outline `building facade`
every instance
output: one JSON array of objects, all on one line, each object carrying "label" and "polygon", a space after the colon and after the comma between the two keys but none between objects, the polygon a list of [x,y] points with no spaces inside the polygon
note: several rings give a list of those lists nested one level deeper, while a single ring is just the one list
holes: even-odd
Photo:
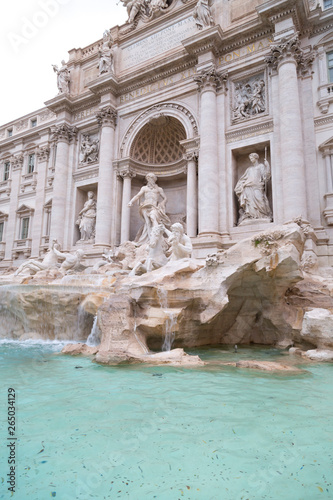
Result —
[{"label": "building facade", "polygon": [[41,256],[55,237],[67,252],[82,247],[89,263],[100,257],[104,250],[136,238],[142,224],[138,206],[129,206],[130,201],[145,183],[145,176],[152,171],[167,198],[166,213],[172,222],[182,222],[193,243],[195,257],[202,257],[270,227],[298,218],[309,222],[315,230],[310,246],[314,256],[323,265],[333,265],[333,0],[200,0],[135,0],[127,4],[129,22],[106,31],[102,39],[85,48],[70,50],[68,62],[55,69],[59,94],[46,102],[44,108],[0,127],[0,267],[16,266],[25,258]]}]

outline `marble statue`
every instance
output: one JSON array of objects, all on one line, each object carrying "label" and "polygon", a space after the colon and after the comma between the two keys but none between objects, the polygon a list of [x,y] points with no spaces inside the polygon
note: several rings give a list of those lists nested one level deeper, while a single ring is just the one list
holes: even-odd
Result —
[{"label": "marble statue", "polygon": [[239,179],[235,188],[235,192],[238,198],[240,207],[239,218],[238,224],[250,219],[265,219],[271,222],[272,218],[272,215],[266,193],[266,187],[271,175],[269,162],[265,159],[263,164],[259,162],[259,155],[256,153],[252,153],[248,156],[252,164]]},{"label": "marble statue", "polygon": [[80,265],[82,259],[84,255],[84,251],[81,249],[76,250],[72,255],[72,253],[68,253],[62,252],[53,244],[52,248],[57,257],[64,260],[60,267],[60,271],[65,275],[68,271],[73,270]]},{"label": "marble statue", "polygon": [[190,237],[185,234],[183,226],[181,223],[174,223],[171,227],[171,232],[165,227],[165,231],[168,236],[168,241],[167,241],[170,246],[169,253],[170,255],[168,260],[173,261],[185,258],[190,258],[193,250],[192,243]]},{"label": "marble statue", "polygon": [[90,136],[88,135],[84,135],[82,139],[81,147],[80,152],[80,163],[90,163],[94,162],[98,160],[99,148],[99,140],[97,139],[92,140]]},{"label": "marble statue", "polygon": [[58,259],[54,249],[60,249],[60,246],[57,240],[53,240],[52,244],[44,257],[42,261],[32,259],[25,262],[21,264],[14,274],[14,275],[18,275],[22,273],[26,273],[28,271],[30,275],[33,275],[40,271],[55,268],[57,267]]},{"label": "marble statue", "polygon": [[150,0],[148,6],[148,7],[150,14],[154,13],[156,11],[166,9],[168,6],[168,4],[166,0]]},{"label": "marble statue", "polygon": [[234,119],[242,119],[257,115],[266,111],[265,94],[265,83],[263,79],[241,82],[235,85],[235,91],[233,113]]},{"label": "marble statue", "polygon": [[146,10],[146,0],[121,0],[127,9],[128,17],[128,18],[127,22],[131,24],[132,23],[133,23],[137,15],[141,12],[145,12]]},{"label": "marble statue", "polygon": [[134,276],[138,274],[148,273],[165,265],[169,261],[165,254],[165,241],[163,236],[165,231],[165,228],[163,224],[158,224],[151,229],[149,242],[148,245],[149,249],[147,259],[143,262],[139,261],[135,266],[130,273],[130,276]]},{"label": "marble statue", "polygon": [[214,23],[209,4],[209,0],[198,0],[193,12],[193,17],[195,21],[197,26],[200,30],[206,27],[212,26]]},{"label": "marble statue", "polygon": [[57,65],[52,65],[53,69],[57,74],[57,84],[59,92],[59,94],[65,93],[69,93],[70,72],[68,69],[66,64],[64,60],[62,60],[61,63],[61,68],[59,69]]},{"label": "marble statue", "polygon": [[100,267],[102,267],[108,264],[112,264],[114,261],[115,254],[113,250],[111,249],[107,250],[105,250],[105,251],[102,255],[102,260],[97,261],[94,265],[93,267],[93,271],[98,271]]},{"label": "marble statue", "polygon": [[156,184],[157,178],[153,173],[146,174],[147,185],[142,187],[138,194],[134,196],[127,206],[131,207],[135,201],[139,201],[140,205],[139,210],[144,222],[143,230],[138,235],[136,239],[137,246],[149,242],[152,228],[160,224],[170,226],[171,223],[169,218],[165,212],[167,199],[162,188],[161,188]]},{"label": "marble statue", "polygon": [[79,226],[80,234],[81,232],[81,237],[80,241],[92,241],[95,235],[96,213],[96,201],[94,198],[94,194],[91,190],[88,193],[88,198],[84,205],[83,209],[79,213],[78,219],[75,223]]},{"label": "marble statue", "polygon": [[113,56],[112,43],[113,41],[109,30],[106,30],[103,35],[103,45],[99,52],[99,65],[98,63],[99,75],[100,75],[114,71]]}]

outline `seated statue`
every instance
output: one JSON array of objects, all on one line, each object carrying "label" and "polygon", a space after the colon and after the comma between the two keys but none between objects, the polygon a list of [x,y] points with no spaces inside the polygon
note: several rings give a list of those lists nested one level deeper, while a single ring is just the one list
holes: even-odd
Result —
[{"label": "seated statue", "polygon": [[32,259],[28,260],[21,264],[14,274],[14,275],[18,275],[22,273],[27,274],[33,275],[40,271],[58,267],[57,266],[58,260],[57,256],[55,252],[56,249],[60,249],[60,245],[58,244],[57,240],[53,240],[51,247],[48,250],[44,258],[40,261]]}]

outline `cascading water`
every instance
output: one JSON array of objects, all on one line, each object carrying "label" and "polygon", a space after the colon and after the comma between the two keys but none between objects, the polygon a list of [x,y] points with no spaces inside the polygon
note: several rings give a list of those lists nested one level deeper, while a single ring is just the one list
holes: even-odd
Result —
[{"label": "cascading water", "polygon": [[145,354],[149,354],[149,350],[148,349],[145,345],[139,338],[136,332],[137,332],[137,325],[135,320],[134,328],[134,332],[133,332],[136,339],[138,343],[143,350],[143,351]]},{"label": "cascading water", "polygon": [[162,311],[168,316],[165,323],[165,336],[164,341],[162,347],[162,351],[170,351],[175,338],[175,327],[177,323],[177,315],[172,311],[168,310],[167,290],[159,287],[157,289],[157,294],[160,304]]},{"label": "cascading water", "polygon": [[100,344],[101,331],[98,325],[98,319],[97,315],[95,315],[91,331],[87,339],[86,344],[89,346],[96,346]]}]

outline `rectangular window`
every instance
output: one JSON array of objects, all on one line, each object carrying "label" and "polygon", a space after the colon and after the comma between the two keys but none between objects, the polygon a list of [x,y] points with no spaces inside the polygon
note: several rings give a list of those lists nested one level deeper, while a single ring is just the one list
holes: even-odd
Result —
[{"label": "rectangular window", "polygon": [[28,158],[28,172],[29,174],[34,172],[35,164],[35,154],[30,154]]},{"label": "rectangular window", "polygon": [[37,119],[32,119],[31,122],[31,127],[33,128],[37,126]]},{"label": "rectangular window", "polygon": [[4,171],[3,180],[6,181],[9,179],[10,169],[10,162],[5,162],[4,165]]},{"label": "rectangular window", "polygon": [[324,9],[325,9],[329,8],[333,6],[333,0],[324,0]]},{"label": "rectangular window", "polygon": [[332,83],[333,83],[333,51],[327,53],[327,57],[328,73],[329,82]]},{"label": "rectangular window", "polygon": [[9,129],[7,130],[8,136],[9,137],[11,137],[13,134],[13,129]]},{"label": "rectangular window", "polygon": [[0,222],[0,242],[4,241],[3,240],[4,226],[4,222]]},{"label": "rectangular window", "polygon": [[24,240],[28,238],[29,224],[29,217],[25,217],[27,218],[23,218],[21,224],[21,239]]}]

